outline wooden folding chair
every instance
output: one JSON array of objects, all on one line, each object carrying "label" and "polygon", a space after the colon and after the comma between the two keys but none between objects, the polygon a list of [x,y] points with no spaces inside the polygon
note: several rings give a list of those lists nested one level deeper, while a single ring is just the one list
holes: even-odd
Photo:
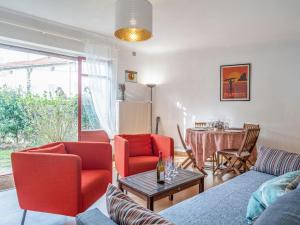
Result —
[{"label": "wooden folding chair", "polygon": [[205,176],[208,175],[204,169],[197,166],[196,162],[192,149],[187,147],[187,146],[183,138],[180,128],[180,127],[177,123],[177,130],[182,144],[188,157],[181,163],[181,168],[185,169],[189,167],[192,163],[193,168],[197,168],[200,172],[204,174]]},{"label": "wooden folding chair", "polygon": [[246,129],[255,128],[260,128],[260,125],[258,124],[256,124],[244,123],[243,127],[246,131]]},{"label": "wooden folding chair", "polygon": [[[238,149],[225,149],[217,152],[217,170],[221,170],[222,175],[223,175],[228,172],[234,171],[237,175],[241,173],[241,169],[243,166],[243,171],[245,172],[249,170],[247,163],[249,160],[250,155],[256,144],[260,132],[260,128],[251,128],[247,129],[240,148]],[[227,166],[225,168],[221,168],[221,164],[220,165],[219,160],[220,156],[224,156],[225,162],[226,163],[222,164]],[[236,165],[237,161],[240,164]]]},{"label": "wooden folding chair", "polygon": [[[243,127],[245,130],[251,128],[260,128],[260,126],[261,125],[257,124],[244,123],[244,126]],[[254,166],[254,163],[250,160],[250,156],[247,161],[251,166]],[[251,149],[251,154],[253,150],[256,145],[256,142],[252,150]]]},{"label": "wooden folding chair", "polygon": [[207,122],[195,122],[195,128],[202,128],[207,126]]}]

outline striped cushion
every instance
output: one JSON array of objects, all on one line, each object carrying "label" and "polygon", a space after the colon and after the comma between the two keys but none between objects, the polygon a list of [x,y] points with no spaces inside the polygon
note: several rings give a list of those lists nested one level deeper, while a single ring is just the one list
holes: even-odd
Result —
[{"label": "striped cushion", "polygon": [[120,225],[150,225],[148,224],[154,225],[158,224],[167,225],[173,225],[173,224],[159,215],[151,211],[140,206],[114,186],[111,183],[108,187],[106,194],[107,209],[111,219],[116,223]]},{"label": "striped cushion", "polygon": [[292,153],[281,150],[269,148],[262,146],[259,151],[258,158],[253,168],[251,169],[261,172],[266,173],[277,176],[281,175],[285,173],[293,171],[300,170],[300,155],[295,153]]}]

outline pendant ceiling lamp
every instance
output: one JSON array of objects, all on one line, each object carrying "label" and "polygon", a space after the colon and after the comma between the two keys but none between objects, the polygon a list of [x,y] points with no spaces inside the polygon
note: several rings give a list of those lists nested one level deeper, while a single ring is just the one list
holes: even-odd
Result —
[{"label": "pendant ceiling lamp", "polygon": [[147,0],[117,0],[116,5],[116,10],[115,35],[116,37],[122,40],[132,42],[144,41],[152,37],[152,4]]}]

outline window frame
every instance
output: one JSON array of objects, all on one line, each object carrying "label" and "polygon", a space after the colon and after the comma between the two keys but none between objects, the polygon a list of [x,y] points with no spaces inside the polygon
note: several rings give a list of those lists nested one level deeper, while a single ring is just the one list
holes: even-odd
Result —
[{"label": "window frame", "polygon": [[[112,79],[108,76],[102,75],[101,76],[93,75],[88,74],[83,72],[83,64],[85,60],[86,62],[86,57],[78,57],[78,139],[79,141],[83,139],[83,137],[89,136],[87,137],[91,138],[95,138],[96,140],[97,132],[99,131],[101,132],[106,130],[101,129],[87,130],[82,129],[82,99],[83,88],[82,79],[84,77],[90,77],[94,76],[101,79],[105,79],[110,81]],[[108,62],[108,66],[111,66],[112,64],[110,60],[102,60]]]}]

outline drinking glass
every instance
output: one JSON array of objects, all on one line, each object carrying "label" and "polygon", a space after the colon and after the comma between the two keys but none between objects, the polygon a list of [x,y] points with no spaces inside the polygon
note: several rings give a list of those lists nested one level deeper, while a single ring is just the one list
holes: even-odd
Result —
[{"label": "drinking glass", "polygon": [[174,160],[174,172],[175,176],[179,173],[178,170],[179,166],[180,168],[180,163],[179,162],[175,162]]},{"label": "drinking glass", "polygon": [[175,168],[174,161],[171,161],[170,164],[169,168],[171,172],[170,171],[171,178],[174,178],[176,176],[175,172]]},{"label": "drinking glass", "polygon": [[224,129],[227,130],[229,129],[229,123],[228,122],[224,122]]},{"label": "drinking glass", "polygon": [[166,176],[166,180],[169,180],[170,181],[174,175],[174,170],[173,159],[174,158],[170,157],[165,161]]},{"label": "drinking glass", "polygon": [[171,180],[171,176],[170,163],[168,159],[165,161],[165,178],[168,182],[169,181]]}]

